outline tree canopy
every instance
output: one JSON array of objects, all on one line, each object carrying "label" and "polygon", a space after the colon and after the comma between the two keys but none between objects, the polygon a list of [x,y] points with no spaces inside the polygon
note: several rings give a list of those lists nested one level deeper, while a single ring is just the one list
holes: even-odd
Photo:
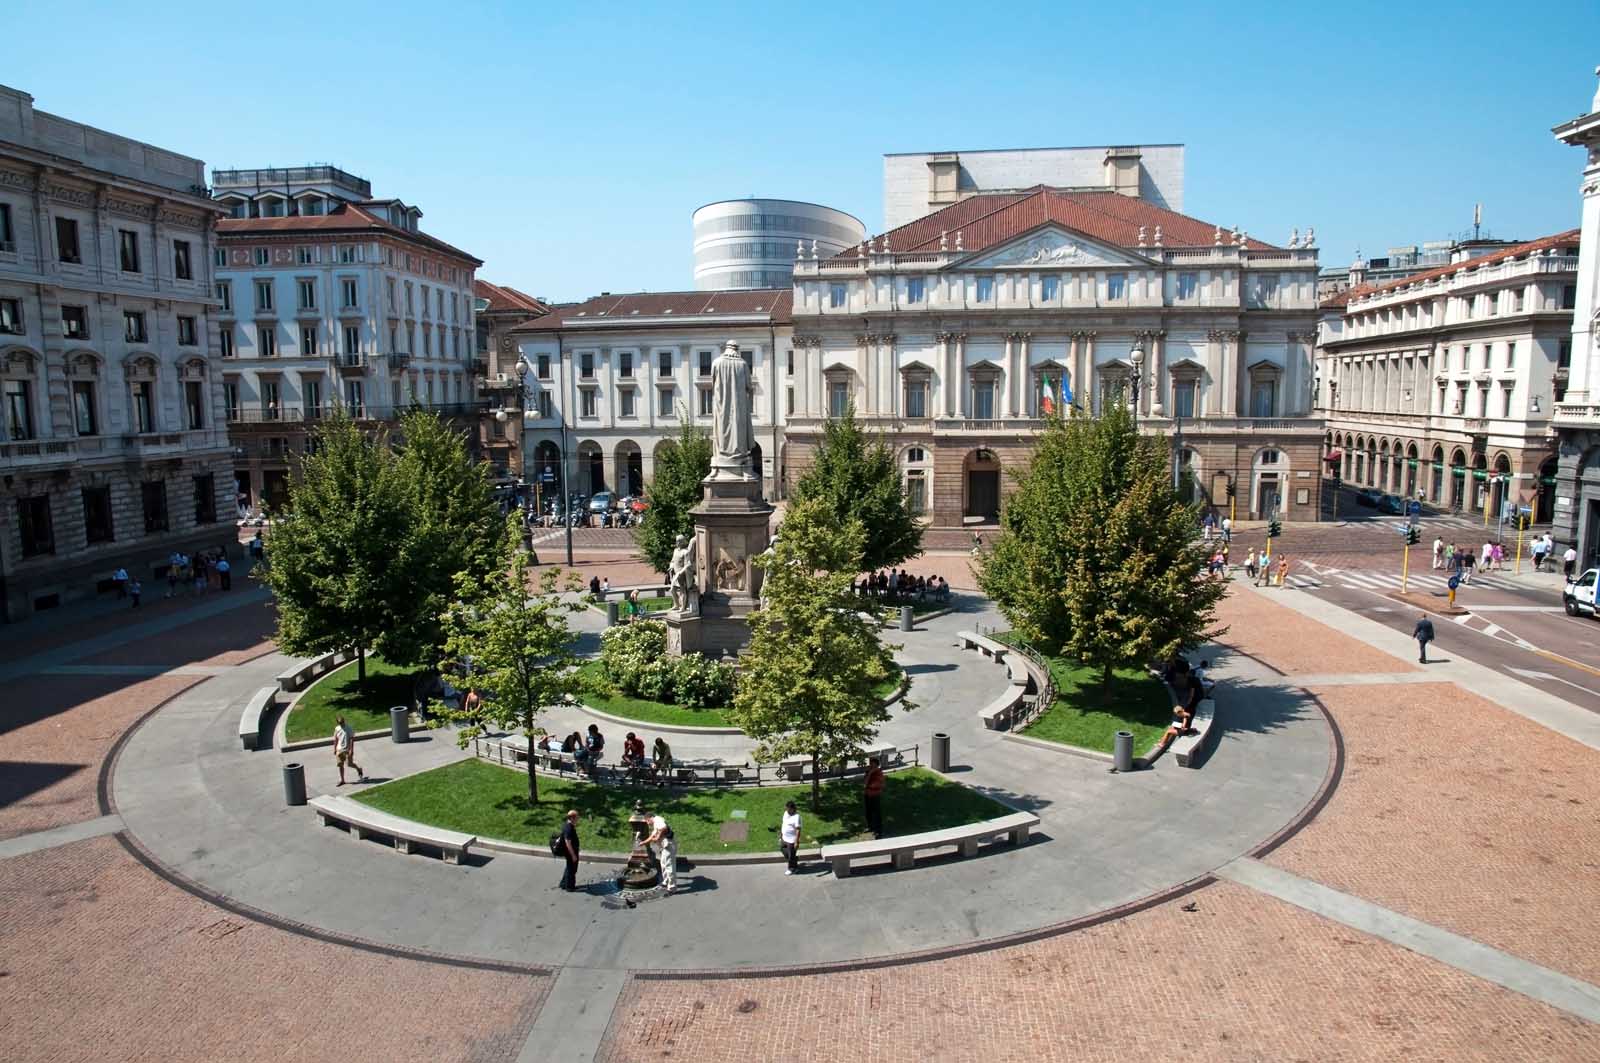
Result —
[{"label": "tree canopy", "polygon": [[1113,668],[1159,661],[1206,638],[1225,588],[1221,582],[1201,577],[1206,550],[1195,538],[1195,510],[1173,491],[1164,440],[1139,436],[1126,405],[1115,404],[1099,417],[1051,415],[1037,440],[1029,466],[1015,476],[1016,488],[1004,505],[1000,533],[978,564],[978,586],[996,603],[1016,631],[1045,653],[1064,654],[1099,669],[1108,683]]},{"label": "tree canopy", "polygon": [[[890,714],[875,689],[892,671],[892,647],[880,641],[877,621],[860,613],[850,585],[860,568],[865,532],[855,517],[840,523],[825,500],[815,498],[792,502],[772,550],[755,559],[764,568],[763,607],[751,616],[752,641],[740,660],[740,678],[728,719],[757,741],[756,758],[769,761],[802,755],[811,757],[814,767],[856,756]],[[821,789],[814,773],[812,804],[816,809]]]},{"label": "tree canopy", "polygon": [[917,555],[921,551],[922,529],[908,504],[894,453],[882,436],[868,436],[855,418],[853,408],[847,408],[842,416],[829,419],[825,424],[823,437],[811,468],[801,477],[792,494],[793,501],[819,500],[839,525],[854,519],[863,530],[860,570],[869,571],[895,566]]},{"label": "tree canopy", "polygon": [[635,539],[642,553],[657,571],[666,573],[678,534],[693,536],[693,519],[690,512],[702,499],[701,483],[711,472],[712,445],[709,436],[685,417],[680,419],[678,438],[665,442],[656,453],[653,477],[646,490],[647,507],[642,523],[635,529]]}]

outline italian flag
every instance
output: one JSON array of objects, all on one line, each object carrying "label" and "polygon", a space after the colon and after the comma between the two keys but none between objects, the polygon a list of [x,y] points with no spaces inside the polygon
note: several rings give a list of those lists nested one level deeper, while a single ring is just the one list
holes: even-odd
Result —
[{"label": "italian flag", "polygon": [[1042,394],[1040,400],[1040,409],[1044,415],[1048,416],[1054,414],[1054,406],[1053,387],[1050,377],[1047,375],[1042,378]]}]

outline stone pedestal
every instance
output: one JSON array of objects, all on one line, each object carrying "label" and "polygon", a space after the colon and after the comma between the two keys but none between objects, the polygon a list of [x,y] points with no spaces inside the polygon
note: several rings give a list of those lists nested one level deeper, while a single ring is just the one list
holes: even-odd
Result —
[{"label": "stone pedestal", "polygon": [[703,500],[693,511],[699,610],[670,611],[666,614],[668,654],[676,655],[697,652],[716,659],[726,652],[737,655],[751,640],[747,617],[758,607],[763,573],[753,562],[769,545],[769,526],[772,507],[760,497],[761,480],[747,475],[730,476],[720,468],[702,482]]}]

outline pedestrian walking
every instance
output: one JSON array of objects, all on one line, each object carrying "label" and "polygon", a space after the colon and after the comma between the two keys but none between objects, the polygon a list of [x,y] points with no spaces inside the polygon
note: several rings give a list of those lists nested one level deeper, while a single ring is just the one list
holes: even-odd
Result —
[{"label": "pedestrian walking", "polygon": [[1482,547],[1479,565],[1480,570],[1486,572],[1491,571],[1494,557],[1494,544],[1486,540]]},{"label": "pedestrian walking", "polygon": [[863,788],[864,810],[867,827],[873,834],[875,838],[881,839],[883,835],[882,808],[882,794],[885,783],[885,776],[878,757],[870,757]]},{"label": "pedestrian walking", "polygon": [[1491,560],[1495,571],[1503,571],[1504,565],[1505,551],[1502,543],[1496,542],[1493,546]]},{"label": "pedestrian walking", "polygon": [[218,574],[220,583],[220,590],[227,591],[231,589],[231,566],[225,555],[216,562],[216,570]]},{"label": "pedestrian walking", "polygon": [[1569,546],[1563,555],[1563,569],[1565,578],[1568,583],[1573,582],[1577,555],[1575,548]]},{"label": "pedestrian walking", "polygon": [[1224,517],[1221,522],[1223,539],[1225,543],[1231,543],[1231,537],[1233,526],[1232,521],[1230,517]]},{"label": "pedestrian walking", "polygon": [[1427,645],[1434,639],[1435,635],[1433,626],[1426,614],[1420,614],[1414,628],[1413,637],[1419,642],[1419,663],[1427,663],[1426,654]]},{"label": "pedestrian walking", "polygon": [[1256,551],[1252,548],[1249,552],[1246,559],[1245,565],[1248,577],[1253,581],[1257,577],[1258,565]]},{"label": "pedestrian walking", "polygon": [[178,583],[186,560],[181,553],[175,552],[169,556],[167,576],[168,587],[167,598],[172,598],[176,596]]},{"label": "pedestrian walking", "polygon": [[1546,555],[1546,547],[1542,537],[1536,537],[1531,544],[1531,550],[1533,566],[1535,572],[1541,572]]},{"label": "pedestrian walking", "polygon": [[1289,569],[1289,559],[1285,556],[1280,559],[1278,564],[1277,579],[1277,586],[1281,587],[1285,586]]},{"label": "pedestrian walking", "polygon": [[797,851],[802,828],[802,818],[794,801],[787,801],[780,825],[780,846],[787,862],[786,875],[793,875],[798,868]]},{"label": "pedestrian walking", "polygon": [[1441,537],[1436,536],[1432,548],[1432,569],[1441,571],[1444,567],[1444,560],[1445,556],[1444,551],[1445,545]]},{"label": "pedestrian walking", "polygon": [[129,584],[128,593],[132,600],[132,608],[139,608],[142,593],[142,584],[137,578],[133,578]]},{"label": "pedestrian walking", "polygon": [[113,579],[117,586],[117,595],[119,599],[125,599],[128,595],[129,576],[127,571],[124,567],[120,566],[113,572]]},{"label": "pedestrian walking", "polygon": [[339,774],[339,786],[346,785],[345,771],[347,766],[358,772],[359,781],[366,782],[364,771],[356,762],[354,758],[355,735],[352,727],[348,724],[343,716],[339,715],[336,719],[334,738],[335,759]]},{"label": "pedestrian walking", "polygon": [[1461,557],[1461,582],[1470,586],[1476,565],[1476,554],[1469,548],[1464,548]]},{"label": "pedestrian walking", "polygon": [[568,892],[576,891],[576,874],[579,862],[580,851],[580,840],[577,825],[580,815],[577,810],[567,810],[559,835],[559,846],[564,862],[564,869],[560,884],[561,889]]},{"label": "pedestrian walking", "polygon": [[202,595],[208,588],[208,560],[204,554],[198,553],[194,557],[192,563],[192,582],[195,595]]},{"label": "pedestrian walking", "polygon": [[669,893],[675,891],[676,848],[673,830],[665,818],[658,812],[650,813],[651,833],[645,842],[654,852],[660,867],[661,881],[664,892]]}]

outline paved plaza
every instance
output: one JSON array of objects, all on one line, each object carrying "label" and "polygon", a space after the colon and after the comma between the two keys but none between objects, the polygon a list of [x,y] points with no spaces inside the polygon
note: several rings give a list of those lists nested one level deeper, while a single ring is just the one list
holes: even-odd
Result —
[{"label": "paved plaza", "polygon": [[[281,764],[302,761],[313,794],[336,791],[327,750],[241,752],[236,734],[239,705],[287,664],[270,641],[271,607],[255,590],[77,615],[71,622],[7,631],[0,668],[8,692],[0,736],[1,1042],[7,1060],[380,1058],[441,1060],[894,1059],[1571,1059],[1600,1057],[1600,931],[1593,929],[1600,836],[1588,787],[1600,742],[1600,718],[1456,653],[1422,668],[1404,635],[1305,591],[1235,587],[1223,603],[1214,658],[1225,732],[1199,771],[1162,758],[1149,770],[1113,775],[1105,763],[984,731],[976,712],[1006,686],[1006,669],[956,645],[955,632],[1000,621],[982,600],[962,594],[957,612],[894,635],[916,709],[896,712],[879,737],[924,750],[936,730],[952,735],[952,778],[1041,817],[1031,845],[838,880],[817,864],[788,879],[775,863],[695,863],[680,894],[627,907],[608,902],[608,865],[585,864],[578,895],[553,890],[560,866],[547,858],[493,852],[459,867],[357,841],[282,803]],[[405,745],[364,741],[360,758],[377,781],[461,758],[449,732],[432,731]],[[673,735],[679,756],[747,756],[742,736]],[[576,617],[591,652],[603,619],[592,610]],[[555,731],[589,723],[581,709],[551,712]],[[956,572],[955,553],[920,563]]]}]

